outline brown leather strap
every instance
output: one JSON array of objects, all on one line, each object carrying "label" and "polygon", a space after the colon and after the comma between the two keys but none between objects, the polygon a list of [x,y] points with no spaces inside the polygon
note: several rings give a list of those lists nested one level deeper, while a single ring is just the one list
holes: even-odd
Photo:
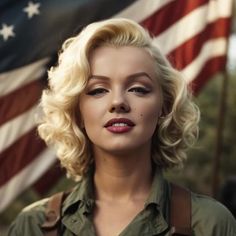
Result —
[{"label": "brown leather strap", "polygon": [[171,184],[171,212],[170,216],[171,230],[171,235],[174,236],[178,236],[176,235],[183,236],[190,236],[192,235],[191,224],[191,194],[188,190],[174,184]]},{"label": "brown leather strap", "polygon": [[58,224],[60,223],[61,217],[61,208],[64,196],[64,192],[61,192],[54,195],[49,199],[48,204],[46,210],[46,220],[41,226],[42,230],[43,228],[44,234],[46,236],[57,236],[58,234]]}]

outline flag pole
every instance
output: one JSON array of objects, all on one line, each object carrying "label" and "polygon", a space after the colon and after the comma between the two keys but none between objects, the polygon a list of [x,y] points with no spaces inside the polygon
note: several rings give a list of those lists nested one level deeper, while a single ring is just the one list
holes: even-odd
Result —
[{"label": "flag pole", "polygon": [[[217,126],[216,137],[216,141],[215,154],[213,159],[212,180],[212,197],[217,198],[219,193],[220,179],[220,167],[222,150],[223,142],[223,133],[224,127],[227,108],[228,87],[229,79],[230,76],[227,70],[226,68],[223,73],[221,93],[220,96],[220,100]],[[228,56],[229,48],[229,41],[228,39],[227,45],[227,49],[226,50]],[[232,2],[232,11],[234,11],[234,0]]]},{"label": "flag pole", "polygon": [[221,91],[220,100],[220,104],[218,117],[218,121],[216,135],[216,143],[215,154],[213,160],[212,182],[212,196],[216,199],[219,191],[220,179],[220,164],[222,151],[223,137],[223,132],[227,107],[226,103],[227,101],[228,91],[228,87],[229,75],[226,70],[223,74],[223,78]]}]

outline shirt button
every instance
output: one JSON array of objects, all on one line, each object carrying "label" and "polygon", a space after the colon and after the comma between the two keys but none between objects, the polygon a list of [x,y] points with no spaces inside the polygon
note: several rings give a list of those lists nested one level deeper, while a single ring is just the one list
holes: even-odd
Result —
[{"label": "shirt button", "polygon": [[70,221],[73,223],[75,223],[79,220],[74,218]]}]

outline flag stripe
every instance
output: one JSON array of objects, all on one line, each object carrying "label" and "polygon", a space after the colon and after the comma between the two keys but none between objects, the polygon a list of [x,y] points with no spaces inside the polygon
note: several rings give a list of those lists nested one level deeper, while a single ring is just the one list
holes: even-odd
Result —
[{"label": "flag stripe", "polygon": [[[30,162],[29,162],[27,166],[19,171],[18,171],[16,175],[12,176],[12,178],[0,188],[0,194],[1,198],[0,211],[4,210],[4,208],[10,204],[17,196],[29,186],[31,185],[51,167],[56,160],[56,158],[53,150],[47,148],[43,151],[35,158]],[[11,162],[9,166],[13,166]],[[0,175],[2,175],[1,172]],[[16,161],[15,159],[14,162]]]},{"label": "flag stripe", "polygon": [[225,55],[225,51],[227,46],[227,42],[225,38],[216,38],[218,39],[213,39],[208,41],[204,44],[200,53],[192,62],[182,70],[183,74],[184,74],[187,81],[189,82],[193,81],[191,80],[196,77],[198,73],[211,58]]},{"label": "flag stripe", "polygon": [[56,185],[55,184],[59,179],[62,175],[66,176],[65,169],[62,169],[62,168],[58,159],[57,160],[51,167],[50,165],[50,171],[46,172],[43,176],[42,175],[34,185],[34,189],[36,189],[38,194],[42,195],[46,194],[51,187],[52,186]]},{"label": "flag stripe", "polygon": [[[190,39],[205,29],[206,25],[206,24],[211,23],[217,20],[217,16],[213,14],[209,14],[209,18],[206,19],[206,21],[201,21],[198,19],[204,19],[208,12],[209,8],[207,5],[203,5],[189,14],[184,17],[155,38],[154,40],[157,45],[161,45],[162,52],[167,55],[168,54],[176,48],[183,44],[186,41]],[[218,17],[221,18],[226,17],[230,15],[230,12],[226,11],[228,9],[226,8],[227,9],[223,11],[223,10],[219,12],[220,16]],[[211,7],[211,11],[215,9],[215,7],[212,9]]]},{"label": "flag stripe", "polygon": [[[1,125],[25,112],[37,103],[41,95],[43,87],[43,84],[41,80],[37,80],[32,82],[25,85],[25,86],[13,91],[10,93],[0,98],[0,105],[1,109],[0,124]],[[9,101],[11,101],[11,106],[9,106]]]},{"label": "flag stripe", "polygon": [[22,87],[26,84],[43,77],[44,74],[45,76],[45,71],[46,65],[49,61],[48,57],[43,59],[29,65],[13,70],[8,72],[2,73],[0,75],[0,96],[3,96],[13,91]]},{"label": "flag stripe", "polygon": [[[5,149],[9,148],[14,148],[14,147],[13,142],[14,144],[17,140],[17,139],[24,135],[35,127],[35,124],[34,117],[37,110],[37,105],[33,106],[35,107],[30,108],[27,112],[23,113],[10,121],[5,123],[5,124],[0,127],[0,132],[3,138],[5,139],[0,138],[0,155],[1,157],[1,152]],[[13,145],[12,147],[9,146]]]},{"label": "flag stripe", "polygon": [[222,18],[212,23],[208,24],[206,28],[194,37],[184,43],[173,51],[169,53],[168,57],[169,59],[176,68],[181,69],[182,69],[192,62],[194,59],[200,52],[206,41],[210,39],[219,38],[229,34],[230,19],[228,18]]},{"label": "flag stripe", "polygon": [[211,58],[205,63],[200,72],[192,82],[190,85],[194,93],[194,94],[198,94],[201,89],[205,84],[208,80],[205,79],[207,78],[211,78],[212,74],[214,74],[219,71],[224,71],[225,69],[226,59],[227,59],[225,55],[221,56]]},{"label": "flag stripe", "polygon": [[0,175],[0,186],[4,185],[9,180],[20,171],[26,167],[34,159],[40,154],[41,151],[45,149],[45,143],[40,139],[36,137],[36,131],[37,130],[33,129],[32,130],[24,135],[20,138],[11,146],[0,153],[1,170]]},{"label": "flag stripe", "polygon": [[[163,7],[159,10],[155,12],[145,20],[140,23],[146,28],[150,30],[149,31],[155,35],[159,35],[169,27],[174,24],[179,20],[195,9],[208,2],[207,0],[191,1],[181,0],[177,0],[179,1],[173,1],[171,2],[167,5]],[[166,12],[172,12],[171,16],[167,17],[166,16]]]},{"label": "flag stripe", "polygon": [[148,0],[148,4],[147,5],[147,0],[139,0],[137,1],[117,14],[112,17],[115,18],[119,18],[121,17],[131,19],[137,22],[141,22],[147,18],[151,16],[150,15],[154,14],[155,12],[174,0]]}]

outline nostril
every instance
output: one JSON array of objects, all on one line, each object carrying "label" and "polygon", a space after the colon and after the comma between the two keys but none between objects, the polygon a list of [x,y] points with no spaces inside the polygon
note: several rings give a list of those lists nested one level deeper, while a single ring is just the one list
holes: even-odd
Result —
[{"label": "nostril", "polygon": [[115,110],[115,108],[113,106],[110,110],[110,112],[114,112]]},{"label": "nostril", "polygon": [[110,112],[112,112],[125,113],[130,111],[130,108],[128,104],[124,104],[114,105],[114,103],[110,110]]}]

